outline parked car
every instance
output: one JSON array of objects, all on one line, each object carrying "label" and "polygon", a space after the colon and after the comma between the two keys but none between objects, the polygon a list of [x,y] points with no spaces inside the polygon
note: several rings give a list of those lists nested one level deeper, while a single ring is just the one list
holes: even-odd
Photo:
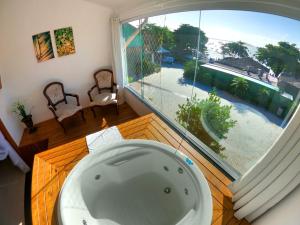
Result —
[{"label": "parked car", "polygon": [[173,64],[175,62],[175,58],[171,56],[165,56],[162,58],[162,62],[165,63]]}]

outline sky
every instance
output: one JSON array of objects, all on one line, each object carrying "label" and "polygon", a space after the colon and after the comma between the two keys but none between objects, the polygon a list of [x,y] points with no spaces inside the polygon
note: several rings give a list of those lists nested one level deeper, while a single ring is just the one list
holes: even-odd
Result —
[{"label": "sky", "polygon": [[[300,49],[300,21],[294,20],[289,18],[263,13],[242,11],[220,10],[206,10],[201,12],[200,28],[205,32],[207,37],[217,39],[231,41],[242,41],[257,47],[262,47],[268,44],[275,44],[281,41],[285,41],[296,44]],[[199,23],[200,11],[192,11],[188,12],[183,12],[164,15],[160,16],[150,17],[148,23],[155,23],[161,26],[166,26],[171,30],[175,30],[182,24],[189,24],[198,27]]]}]

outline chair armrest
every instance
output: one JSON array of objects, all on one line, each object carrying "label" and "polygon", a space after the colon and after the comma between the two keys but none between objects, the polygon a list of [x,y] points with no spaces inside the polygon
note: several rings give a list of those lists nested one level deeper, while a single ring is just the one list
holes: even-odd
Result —
[{"label": "chair armrest", "polygon": [[58,117],[56,114],[55,109],[53,109],[53,107],[49,105],[48,106],[49,110],[52,112],[56,120]]},{"label": "chair armrest", "polygon": [[76,98],[77,104],[77,106],[80,106],[79,100],[79,96],[77,94],[65,93],[66,96],[68,96]]},{"label": "chair armrest", "polygon": [[88,91],[88,95],[91,102],[93,101],[91,93],[96,87],[97,89],[97,85],[96,85],[92,86],[92,88]]}]

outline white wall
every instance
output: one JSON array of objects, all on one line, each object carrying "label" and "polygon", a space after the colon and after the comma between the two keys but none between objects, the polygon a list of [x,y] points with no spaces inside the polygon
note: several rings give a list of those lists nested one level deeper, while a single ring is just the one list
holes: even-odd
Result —
[{"label": "white wall", "polygon": [[[81,105],[86,106],[88,102],[87,90],[91,87],[93,80],[92,76],[94,71],[102,67],[111,66],[112,56],[110,18],[112,10],[92,2],[80,0],[0,0],[0,28],[1,32],[0,41],[0,61],[2,68],[3,90],[0,91],[1,98],[7,98],[7,103],[1,103],[1,114],[5,113],[10,105],[17,99],[25,100],[25,103],[31,108],[31,112],[35,123],[52,118],[53,116],[46,106],[46,101],[42,93],[43,88],[48,82],[56,80],[61,81],[65,84],[66,91],[79,94]],[[55,50],[55,58],[44,62],[38,63],[35,57],[32,40],[32,35],[46,31],[51,31],[53,48],[55,49],[55,43],[53,37],[53,29],[72,26],[73,30],[76,52],[75,54],[58,58]],[[20,126],[15,126],[13,120],[3,117],[4,122],[18,144],[21,137]]]},{"label": "white wall", "polygon": [[151,113],[152,113],[152,110],[149,108],[142,102],[130,92],[126,89],[124,89],[124,96],[125,100],[138,115],[141,116]]},{"label": "white wall", "polygon": [[300,185],[284,199],[271,209],[265,214],[252,223],[254,225],[299,225],[300,217],[299,212],[300,208]]}]

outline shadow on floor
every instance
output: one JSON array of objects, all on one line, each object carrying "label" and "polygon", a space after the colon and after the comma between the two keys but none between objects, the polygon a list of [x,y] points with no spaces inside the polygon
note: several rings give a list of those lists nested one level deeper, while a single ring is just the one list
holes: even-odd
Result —
[{"label": "shadow on floor", "polygon": [[18,167],[14,166],[10,159],[8,158],[0,162],[0,220],[0,225],[15,225],[24,224],[25,219],[24,218],[24,195],[25,175]]}]

